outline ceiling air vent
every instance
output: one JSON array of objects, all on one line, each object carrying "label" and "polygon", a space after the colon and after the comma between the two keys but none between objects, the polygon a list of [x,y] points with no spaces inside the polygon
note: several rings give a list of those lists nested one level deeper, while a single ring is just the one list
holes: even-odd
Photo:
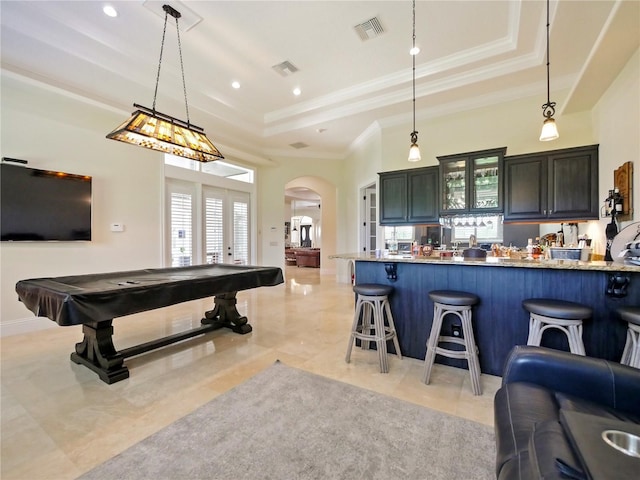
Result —
[{"label": "ceiling air vent", "polygon": [[290,144],[290,146],[296,149],[300,149],[308,147],[309,145],[305,143],[301,142],[298,142]]},{"label": "ceiling air vent", "polygon": [[354,27],[356,32],[362,41],[365,41],[369,39],[374,38],[385,32],[378,18],[374,17]]},{"label": "ceiling air vent", "polygon": [[285,77],[290,75],[298,71],[299,69],[289,61],[285,61],[281,63],[273,66],[272,65],[272,69],[282,76]]}]

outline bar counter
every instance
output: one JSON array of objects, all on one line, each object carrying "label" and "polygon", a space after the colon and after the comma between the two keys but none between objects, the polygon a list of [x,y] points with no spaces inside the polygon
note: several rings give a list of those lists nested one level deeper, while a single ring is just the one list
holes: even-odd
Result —
[{"label": "bar counter", "polygon": [[[433,303],[428,296],[428,291],[440,289],[462,290],[478,294],[480,302],[473,310],[473,323],[482,372],[501,376],[506,358],[513,345],[526,345],[529,325],[529,314],[522,306],[523,299],[538,297],[562,299],[592,307],[593,317],[584,321],[583,338],[587,355],[616,361],[620,359],[626,338],[626,325],[615,312],[621,306],[640,305],[640,266],[622,262],[586,262],[571,260],[531,260],[488,257],[479,261],[454,257],[414,257],[406,255],[389,255],[379,258],[359,253],[333,255],[329,258],[355,261],[355,283],[378,283],[395,287],[390,302],[403,355],[423,360],[433,317]],[[542,345],[568,351],[568,341],[560,331],[550,330],[543,335]],[[437,362],[466,368],[466,361],[437,356]],[[456,317],[448,316],[442,328],[447,331]]]}]

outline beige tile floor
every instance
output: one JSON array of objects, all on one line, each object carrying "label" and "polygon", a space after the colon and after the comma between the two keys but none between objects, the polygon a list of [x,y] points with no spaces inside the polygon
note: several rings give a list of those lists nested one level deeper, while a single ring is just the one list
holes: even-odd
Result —
[{"label": "beige tile floor", "polygon": [[[1,479],[72,479],[176,420],[267,367],[277,359],[291,366],[489,425],[493,424],[492,401],[500,382],[498,377],[482,375],[483,396],[472,396],[467,370],[435,365],[430,386],[421,382],[423,361],[390,356],[390,373],[379,373],[376,353],[354,349],[350,365],[344,361],[351,323],[354,301],[349,284],[337,284],[333,276],[320,276],[317,269],[287,267],[285,285],[238,293],[238,310],[248,317],[254,329],[249,335],[238,335],[228,331],[220,331],[126,360],[132,376],[111,386],[104,383],[93,372],[69,361],[69,355],[81,335],[80,327],[59,327],[1,339]],[[203,311],[212,307],[209,299],[191,302],[115,320],[115,345],[120,349],[198,325]]]}]

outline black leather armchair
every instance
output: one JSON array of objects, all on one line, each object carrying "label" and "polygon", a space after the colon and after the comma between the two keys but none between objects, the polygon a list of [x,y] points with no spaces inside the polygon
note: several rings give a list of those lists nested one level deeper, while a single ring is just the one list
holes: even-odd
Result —
[{"label": "black leather armchair", "polygon": [[640,424],[640,370],[605,360],[571,354],[567,352],[532,346],[516,346],[508,357],[500,389],[494,398],[495,428],[497,449],[496,474],[498,479],[559,478],[568,478],[560,473],[562,468],[578,477],[584,473],[560,421],[560,409]]}]

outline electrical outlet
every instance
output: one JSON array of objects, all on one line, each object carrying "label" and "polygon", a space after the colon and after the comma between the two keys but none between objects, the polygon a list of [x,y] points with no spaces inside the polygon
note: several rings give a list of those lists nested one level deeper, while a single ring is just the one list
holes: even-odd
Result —
[{"label": "electrical outlet", "polygon": [[462,337],[462,326],[460,325],[455,325],[455,324],[451,326],[452,334],[453,337],[457,337],[458,338]]}]

